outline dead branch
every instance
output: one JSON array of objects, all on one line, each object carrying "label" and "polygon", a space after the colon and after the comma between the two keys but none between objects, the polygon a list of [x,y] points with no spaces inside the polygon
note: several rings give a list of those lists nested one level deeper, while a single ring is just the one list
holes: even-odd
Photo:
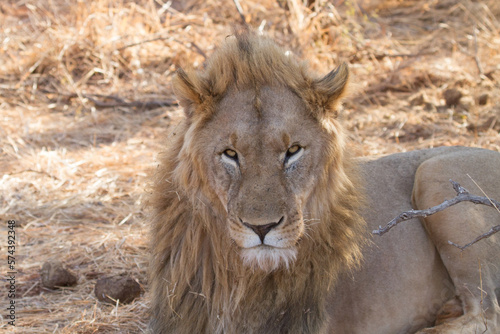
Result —
[{"label": "dead branch", "polygon": [[245,27],[247,25],[245,17],[243,13],[243,10],[240,4],[239,0],[233,0],[234,3],[242,21],[242,23]]},{"label": "dead branch", "polygon": [[[436,206],[423,210],[411,210],[403,212],[393,219],[384,227],[379,226],[379,228],[371,233],[381,236],[386,233],[395,226],[404,221],[419,217],[425,218],[426,217],[434,214],[461,202],[468,201],[476,204],[480,204],[492,207],[500,211],[500,202],[490,198],[481,196],[471,195],[468,191],[455,181],[450,180],[454,189],[457,193],[457,196],[442,203]],[[475,240],[464,246],[460,246],[448,240],[449,244],[457,247],[463,250],[475,243],[500,231],[500,225],[497,225],[484,234],[475,239]]]},{"label": "dead branch", "polygon": [[[93,103],[96,108],[102,108],[125,107],[135,108],[150,109],[154,109],[167,106],[176,106],[179,104],[173,100],[161,100],[139,101],[132,101],[128,102],[116,97],[112,96],[107,96],[104,98],[114,100],[113,102],[107,102],[96,99],[90,95],[83,94],[83,97]],[[76,93],[75,96],[72,96],[69,98],[76,97]]]},{"label": "dead branch", "polygon": [[465,49],[464,47],[459,44],[457,44],[457,45],[462,52],[468,56],[473,58],[476,64],[479,74],[479,75],[482,80],[485,76],[485,74],[479,58],[479,48],[477,34],[477,28],[478,27],[474,26],[473,31],[474,50],[474,54],[472,54]]},{"label": "dead branch", "polygon": [[181,45],[189,48],[199,54],[205,59],[207,59],[207,55],[206,54],[196,43],[192,42],[188,42],[186,43],[179,40],[171,37],[172,36],[164,37],[160,37],[162,36],[154,38],[144,40],[126,45],[116,49],[116,51],[121,51],[128,48],[140,45],[157,41],[169,40],[171,42],[175,42]]},{"label": "dead branch", "polygon": [[478,56],[479,50],[477,36],[477,31],[476,33],[477,28],[475,25],[473,29],[474,45],[474,59],[480,75],[482,77],[484,77],[484,72],[482,66],[480,62],[479,55]]},{"label": "dead branch", "polygon": [[[72,99],[77,97],[81,97],[91,102],[96,108],[100,109],[118,107],[141,108],[148,110],[168,106],[177,106],[178,102],[172,99],[166,100],[159,100],[137,101],[127,101],[117,96],[113,95],[91,94],[81,94],[73,93],[67,94],[46,90],[41,89],[40,91],[44,93],[55,94],[62,96],[68,99]],[[106,100],[111,100],[111,102],[106,102]]]},{"label": "dead branch", "polygon": [[172,39],[171,35],[167,37],[159,37],[148,39],[133,43],[128,44],[123,46],[116,49],[117,51],[121,51],[128,48],[144,44],[157,41]]},{"label": "dead branch", "polygon": [[375,59],[380,60],[387,57],[388,58],[399,58],[399,57],[403,58],[422,57],[420,56],[434,55],[438,53],[438,49],[434,49],[430,51],[424,51],[416,53],[408,53],[392,54],[384,53],[378,54],[374,54]]},{"label": "dead branch", "polygon": [[[205,60],[207,59],[207,55],[206,54],[197,44],[193,42],[189,42],[188,44],[188,48],[189,47],[196,52],[202,56]],[[173,40],[176,41],[176,42],[181,44],[183,43],[175,39]]]},{"label": "dead branch", "polygon": [[497,226],[492,227],[489,231],[477,237],[476,239],[469,243],[463,246],[461,246],[451,241],[448,241],[448,244],[452,245],[462,250],[462,251],[481,240],[489,237],[494,234],[498,232],[500,232],[500,225],[495,225]]}]

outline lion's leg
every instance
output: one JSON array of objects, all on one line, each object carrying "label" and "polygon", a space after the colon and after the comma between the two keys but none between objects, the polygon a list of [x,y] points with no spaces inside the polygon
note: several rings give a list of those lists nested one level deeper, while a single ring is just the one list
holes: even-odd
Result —
[{"label": "lion's leg", "polygon": [[466,334],[485,333],[497,333],[494,328],[492,331],[488,326],[489,331],[484,332],[487,327],[485,323],[478,322],[477,316],[469,314],[468,315],[464,315],[452,321],[446,322],[431,328],[427,328],[416,333],[419,334],[455,334],[462,333]]},{"label": "lion's leg", "polygon": [[[499,304],[500,278],[500,234],[481,241],[462,252],[457,248],[448,244],[448,240],[464,245],[489,230],[492,226],[500,224],[500,213],[489,207],[477,205],[468,202],[456,205],[425,219],[424,224],[440,255],[454,285],[456,295],[463,309],[463,315],[447,321],[432,328],[424,330],[420,333],[500,333],[500,309]],[[423,163],[416,173],[413,197],[415,208],[424,209],[439,204],[445,199],[453,198],[455,194],[448,180],[453,179],[474,194],[481,194],[481,190],[477,188],[471,178],[480,185],[487,195],[495,199],[500,199],[500,153],[488,151],[474,151],[464,155],[459,152],[433,158]]]}]

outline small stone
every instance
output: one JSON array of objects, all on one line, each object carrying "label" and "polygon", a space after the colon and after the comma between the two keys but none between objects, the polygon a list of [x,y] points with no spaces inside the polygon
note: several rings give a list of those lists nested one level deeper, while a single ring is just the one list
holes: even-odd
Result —
[{"label": "small stone", "polygon": [[48,261],[43,264],[41,271],[42,286],[51,289],[55,289],[59,287],[72,286],[76,285],[78,280],[77,276],[65,268],[60,261]]},{"label": "small stone", "polygon": [[424,110],[430,112],[436,112],[437,110],[436,106],[433,103],[427,102],[424,105]]},{"label": "small stone", "polygon": [[118,299],[120,304],[126,304],[132,302],[136,298],[140,296],[142,290],[139,284],[135,280],[130,277],[116,276],[111,277],[104,277],[98,280],[96,283],[94,291],[97,298],[102,302],[115,305]]},{"label": "small stone", "polygon": [[451,89],[447,89],[447,90],[443,92],[443,97],[445,100],[446,106],[450,107],[455,106],[456,106],[460,103],[460,99],[461,99],[463,95],[459,90],[453,88]]},{"label": "small stone", "polygon": [[420,106],[425,104],[428,100],[428,99],[425,93],[421,92],[423,93],[419,93],[411,97],[409,101],[411,106]]},{"label": "small stone", "polygon": [[464,110],[462,111],[467,111],[467,112],[471,110],[475,104],[474,98],[471,96],[464,96],[461,100],[460,105],[460,109]]},{"label": "small stone", "polygon": [[489,99],[489,95],[487,93],[480,95],[478,98],[478,104],[481,105],[485,105],[487,104]]}]

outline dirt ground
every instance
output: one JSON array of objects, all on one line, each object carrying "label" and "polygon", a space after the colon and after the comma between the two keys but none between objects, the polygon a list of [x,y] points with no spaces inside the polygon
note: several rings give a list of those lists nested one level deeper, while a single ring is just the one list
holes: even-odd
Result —
[{"label": "dirt ground", "polygon": [[[5,0],[0,3],[0,245],[2,277],[15,270],[16,327],[8,325],[9,283],[2,284],[0,291],[1,333],[141,333],[146,326],[148,301],[144,294],[129,304],[108,305],[97,300],[94,291],[95,282],[104,276],[126,274],[147,290],[148,225],[143,204],[150,170],[154,169],[156,156],[162,149],[169,126],[183,116],[173,95],[170,81],[177,67],[202,66],[204,60],[241,20],[234,1],[94,0]],[[294,54],[309,61],[311,68],[324,74],[341,62],[348,62],[352,75],[352,89],[342,112],[345,126],[350,130],[351,146],[360,157],[447,145],[466,145],[500,151],[500,3],[496,0],[473,1],[467,0],[418,1],[378,0],[350,1],[250,0],[241,2],[242,14],[247,24],[270,35]],[[41,285],[41,268],[45,261],[59,260],[78,277],[77,285],[51,290]],[[8,220],[15,220],[15,250],[8,247]],[[8,267],[7,254],[16,258],[12,268]]]}]

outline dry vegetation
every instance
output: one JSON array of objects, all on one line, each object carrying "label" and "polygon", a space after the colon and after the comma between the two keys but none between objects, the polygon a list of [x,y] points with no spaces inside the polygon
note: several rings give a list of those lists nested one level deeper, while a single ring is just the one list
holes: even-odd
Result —
[{"label": "dry vegetation", "polygon": [[[240,19],[233,1],[94,0],[3,0],[0,5],[0,201],[2,276],[6,271],[6,219],[17,220],[17,328],[8,327],[4,317],[0,330],[17,333],[141,333],[147,321],[148,300],[144,296],[127,305],[106,305],[97,301],[93,293],[94,281],[106,275],[128,273],[145,288],[147,284],[147,224],[142,206],[149,169],[154,168],[155,155],[161,150],[167,127],[181,117],[169,81],[177,66],[199,66]],[[446,145],[465,145],[500,150],[500,3],[496,0],[473,1],[467,0],[417,1],[379,0],[351,1],[309,1],[309,8],[299,0],[241,1],[242,10],[249,25],[265,31],[296,54],[309,60],[315,71],[326,72],[340,61],[349,62],[356,85],[342,112],[359,156]],[[79,277],[78,286],[51,291],[40,286],[40,267],[49,259],[59,259]],[[464,94],[458,105],[447,107],[442,94],[452,87]],[[6,289],[1,285],[0,302],[6,302]]]}]

